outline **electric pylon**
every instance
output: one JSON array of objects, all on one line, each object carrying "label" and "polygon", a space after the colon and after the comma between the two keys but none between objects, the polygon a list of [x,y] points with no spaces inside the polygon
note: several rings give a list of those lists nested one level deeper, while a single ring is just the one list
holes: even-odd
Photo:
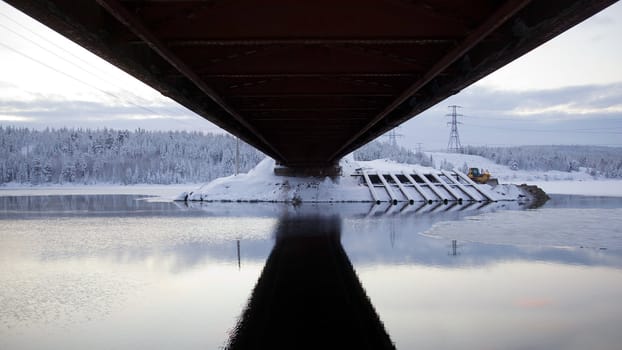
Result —
[{"label": "electric pylon", "polygon": [[397,127],[396,127],[383,136],[385,136],[389,138],[389,142],[392,146],[397,147],[397,138],[399,137],[403,137],[404,135],[396,132]]},{"label": "electric pylon", "polygon": [[457,121],[457,117],[462,115],[457,113],[457,108],[463,108],[460,106],[452,105],[448,107],[452,109],[452,113],[445,115],[451,117],[451,121],[446,123],[451,126],[451,130],[447,150],[448,152],[459,153],[463,150],[460,142],[458,130],[458,124],[462,124]]}]

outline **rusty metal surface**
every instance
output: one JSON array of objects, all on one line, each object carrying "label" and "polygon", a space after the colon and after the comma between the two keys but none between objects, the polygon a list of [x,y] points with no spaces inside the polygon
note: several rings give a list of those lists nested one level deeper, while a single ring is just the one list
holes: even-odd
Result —
[{"label": "rusty metal surface", "polygon": [[284,0],[190,0],[186,1],[92,0],[7,0],[12,5],[116,65],[207,119],[241,138],[282,163],[292,167],[329,166],[341,157],[506,64],[611,4],[613,0],[499,0],[447,1],[383,0],[298,1]]}]

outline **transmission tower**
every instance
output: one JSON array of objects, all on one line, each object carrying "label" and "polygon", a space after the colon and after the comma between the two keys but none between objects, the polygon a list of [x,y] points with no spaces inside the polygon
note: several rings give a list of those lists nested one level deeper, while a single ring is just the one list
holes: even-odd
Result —
[{"label": "transmission tower", "polygon": [[239,137],[236,137],[236,144],[235,163],[235,175],[237,176],[239,173],[239,155],[240,157],[239,150]]},{"label": "transmission tower", "polygon": [[446,123],[451,126],[451,130],[447,150],[448,152],[459,153],[463,150],[460,142],[458,130],[458,124],[462,124],[457,121],[457,117],[462,115],[457,113],[457,108],[463,108],[460,106],[452,105],[448,107],[452,109],[452,113],[445,115],[451,117],[451,121]]},{"label": "transmission tower", "polygon": [[402,137],[405,135],[397,133],[396,130],[398,128],[394,128],[386,134],[384,136],[388,137],[389,138],[389,142],[392,146],[396,147],[397,145],[397,139],[398,137]]},{"label": "transmission tower", "polygon": [[417,143],[416,153],[422,153],[422,147],[423,143],[421,142],[417,142],[416,145]]}]

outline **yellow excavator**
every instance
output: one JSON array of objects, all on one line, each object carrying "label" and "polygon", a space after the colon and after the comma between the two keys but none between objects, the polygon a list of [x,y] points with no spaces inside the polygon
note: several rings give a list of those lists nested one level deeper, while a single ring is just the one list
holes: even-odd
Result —
[{"label": "yellow excavator", "polygon": [[483,171],[478,168],[469,168],[469,171],[467,175],[470,179],[477,183],[484,184],[494,185],[498,184],[498,180],[496,179],[491,178],[491,174],[487,171]]}]

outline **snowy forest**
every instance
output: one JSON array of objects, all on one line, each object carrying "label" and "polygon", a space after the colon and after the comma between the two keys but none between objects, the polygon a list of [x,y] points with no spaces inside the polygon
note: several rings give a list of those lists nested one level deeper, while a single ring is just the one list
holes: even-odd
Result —
[{"label": "snowy forest", "polygon": [[[31,184],[87,184],[104,183],[127,184],[149,183],[156,184],[187,183],[203,183],[219,177],[231,175],[235,172],[236,139],[230,135],[193,132],[136,131],[105,129],[55,129],[37,130],[0,126],[0,184],[10,183]],[[507,147],[468,147],[464,148],[464,153],[482,156],[514,169],[535,170],[585,171],[591,174],[611,178],[622,178],[622,148],[587,146],[529,146]],[[398,162],[432,166],[433,160],[430,156],[388,143],[374,141],[355,151],[354,156],[356,160],[390,159]],[[262,153],[240,141],[239,172],[247,172],[265,157]],[[453,168],[452,164],[440,164],[441,168]]]},{"label": "snowy forest", "polygon": [[535,170],[546,171],[550,170],[569,171],[585,171],[593,175],[597,175],[609,178],[622,178],[622,148],[617,147],[553,145],[555,146],[527,146],[505,147],[478,147],[468,146],[464,148],[463,153],[481,156],[492,160],[498,164],[506,165],[515,170]]},{"label": "snowy forest", "polygon": [[414,152],[403,147],[389,143],[373,141],[360,148],[354,152],[354,156],[355,160],[364,161],[379,159],[389,159],[400,163],[413,164],[418,164],[424,166],[432,166],[433,160],[421,152]]},{"label": "snowy forest", "polygon": [[[203,183],[219,177],[231,175],[235,172],[235,157],[236,139],[230,135],[181,132],[146,131],[139,129],[134,131],[106,129],[97,130],[83,129],[48,129],[41,131],[26,128],[0,127],[0,183],[43,184],[87,184],[104,183],[127,184],[149,183],[156,184],[186,183],[190,182]],[[399,146],[374,141],[356,151],[354,155],[356,160],[390,159],[398,162],[431,166],[431,160],[422,153],[416,153]],[[240,141],[239,172],[247,172],[266,156],[247,144]]]},{"label": "snowy forest", "polygon": [[[144,183],[163,184],[195,182],[206,182],[218,177],[232,175],[235,171],[236,138],[222,134],[205,134],[197,132],[155,132],[138,129],[134,131],[105,129],[98,130],[80,129],[48,129],[41,131],[24,128],[4,127],[0,126],[0,184],[12,182],[32,185],[48,183],[57,184],[71,183],[84,184],[105,183],[128,184]],[[265,156],[247,144],[239,142],[239,172],[246,172],[256,165]]]}]

